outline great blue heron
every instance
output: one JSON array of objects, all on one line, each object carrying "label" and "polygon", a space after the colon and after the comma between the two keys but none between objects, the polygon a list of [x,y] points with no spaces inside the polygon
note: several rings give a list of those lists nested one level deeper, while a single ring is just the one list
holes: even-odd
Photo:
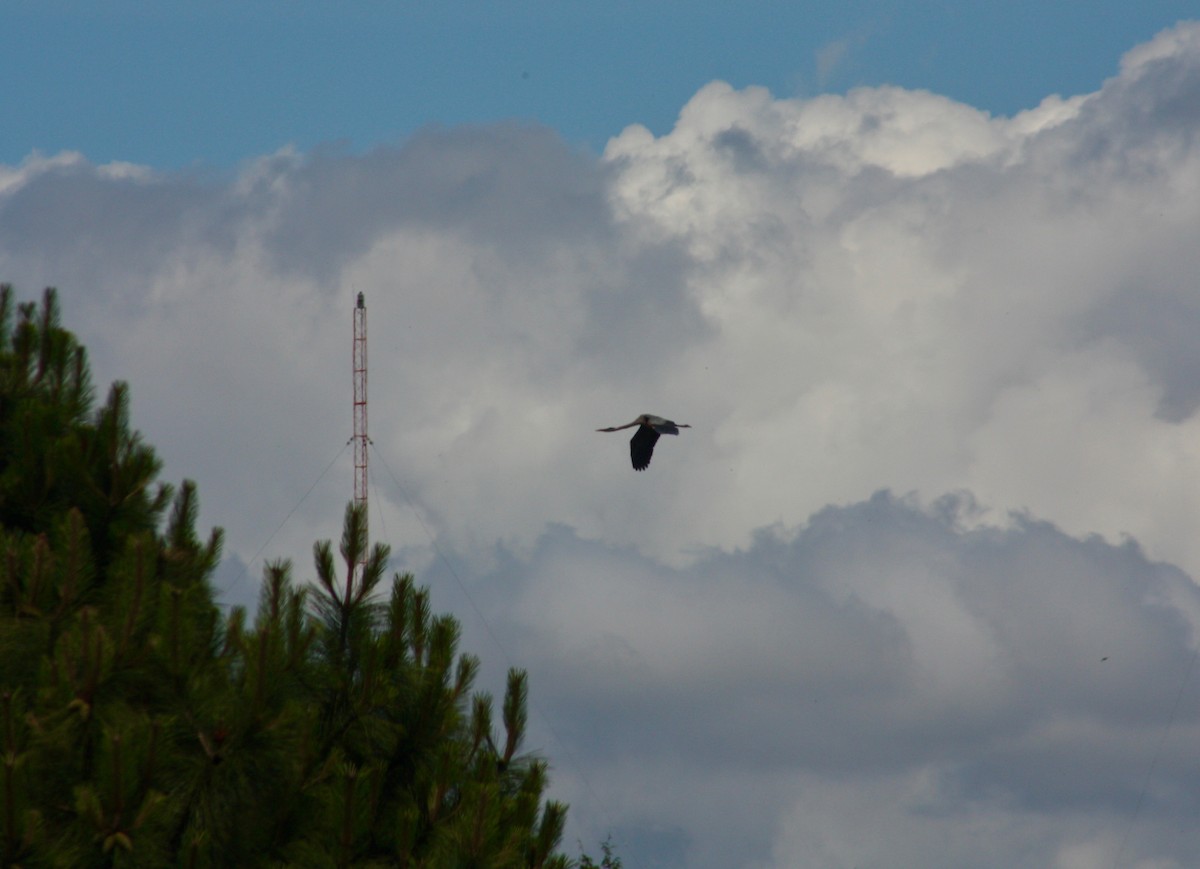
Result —
[{"label": "great blue heron", "polygon": [[644,413],[632,422],[622,426],[596,429],[601,432],[614,432],[635,426],[639,426],[630,442],[630,451],[633,468],[637,471],[645,470],[649,465],[655,445],[661,434],[679,435],[679,428],[692,427],[687,424],[679,424],[661,417]]}]

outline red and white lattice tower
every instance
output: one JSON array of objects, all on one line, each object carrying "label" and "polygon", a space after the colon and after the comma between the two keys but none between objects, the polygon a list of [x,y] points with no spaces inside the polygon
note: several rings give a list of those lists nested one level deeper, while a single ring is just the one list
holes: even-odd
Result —
[{"label": "red and white lattice tower", "polygon": [[[363,509],[364,517],[367,517],[368,497],[368,445],[367,386],[367,335],[366,312],[363,293],[359,292],[353,318],[353,433],[354,455],[354,503]],[[364,545],[361,564],[365,564],[368,549]]]}]

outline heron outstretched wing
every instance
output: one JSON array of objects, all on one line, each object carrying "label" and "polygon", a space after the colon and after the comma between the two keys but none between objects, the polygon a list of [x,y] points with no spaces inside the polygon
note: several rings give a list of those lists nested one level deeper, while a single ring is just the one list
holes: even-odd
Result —
[{"label": "heron outstretched wing", "polygon": [[656,429],[646,425],[641,425],[630,441],[630,449],[633,468],[638,471],[645,470],[649,465],[653,452],[654,447],[660,435]]}]

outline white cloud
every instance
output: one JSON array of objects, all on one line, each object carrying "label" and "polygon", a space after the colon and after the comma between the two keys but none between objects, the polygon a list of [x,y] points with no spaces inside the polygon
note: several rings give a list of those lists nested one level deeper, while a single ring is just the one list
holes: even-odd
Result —
[{"label": "white cloud", "polygon": [[[1113,81],[1088,99],[1054,100],[1014,120],[994,119],[931,95],[879,89],[808,101],[771,99],[765,91],[710,85],[687,106],[674,132],[655,141],[636,129],[612,142],[605,156],[620,169],[615,190],[623,213],[654,221],[661,237],[680,241],[694,257],[690,288],[717,334],[693,359],[714,365],[703,381],[708,405],[719,417],[718,443],[736,442],[744,513],[750,525],[799,518],[829,500],[863,495],[878,484],[930,492],[970,486],[990,505],[1024,507],[1052,516],[1074,531],[1135,532],[1162,555],[1200,566],[1191,534],[1158,537],[1166,528],[1146,521],[1164,488],[1196,488],[1196,463],[1159,463],[1136,448],[1114,457],[1113,473],[1141,480],[1136,500],[1107,473],[1093,474],[1094,487],[1122,491],[1123,505],[1098,518],[1094,491],[1058,489],[1052,500],[1039,470],[1006,466],[1003,487],[986,470],[1005,448],[997,412],[1020,385],[1058,376],[1060,366],[1082,353],[1116,367],[1131,353],[1147,384],[1139,398],[1129,395],[1111,408],[1127,429],[1123,442],[1190,441],[1196,380],[1179,375],[1192,357],[1185,324],[1195,306],[1190,276],[1200,272],[1190,230],[1200,222],[1200,152],[1179,115],[1150,128],[1139,121],[1156,113],[1155,99],[1173,106],[1198,93],[1195,54],[1176,54],[1172,73],[1156,73],[1170,88],[1146,88],[1146,75]],[[1067,440],[1108,442],[1086,418],[1077,418],[1060,435]],[[803,494],[770,483],[781,476],[803,481]]]},{"label": "white cloud", "polygon": [[792,869],[798,865],[839,869],[876,865],[950,869],[963,866],[996,867],[1035,865],[1061,869],[1105,869],[1119,864],[1145,869],[1182,869],[1189,864],[1189,856],[1140,858],[1121,848],[1121,833],[1098,823],[1094,815],[1084,812],[1066,812],[1049,816],[1041,812],[946,804],[940,781],[926,770],[867,781],[854,780],[821,783],[796,801],[791,808],[771,860],[763,864],[774,869]]},{"label": "white cloud", "polygon": [[[851,866],[855,865],[960,866],[973,850],[975,866],[1052,865],[1058,854],[1098,846],[1111,862],[1122,837],[1129,840],[1128,856],[1186,862],[1196,837],[1161,835],[1174,813],[1195,804],[1196,759],[1190,747],[1200,732],[1200,706],[1192,689],[1174,703],[1194,664],[1194,630],[1200,592],[1182,571],[1148,561],[1135,546],[1071,538],[1046,523],[1017,518],[1009,529],[971,528],[973,503],[947,498],[930,509],[881,493],[864,503],[822,511],[801,529],[761,531],[752,546],[736,553],[709,552],[684,571],[556,528],[524,556],[506,556],[473,586],[507,655],[530,665],[544,715],[557,733],[541,742],[552,755],[555,738],[571,743],[576,763],[556,771],[590,825],[601,818],[631,843],[653,830],[685,829],[686,838],[645,844],[649,861],[672,852],[682,865]],[[1135,820],[1130,810],[1148,780],[1147,810]],[[429,574],[444,596],[449,578],[440,567]],[[478,625],[468,623],[468,640],[489,646]]]},{"label": "white cloud", "polygon": [[[99,380],[130,379],[135,422],[167,460],[167,478],[198,478],[206,522],[227,526],[232,566],[263,553],[305,560],[313,537],[335,537],[350,482],[350,314],[356,292],[367,294],[376,528],[468,624],[468,644],[488,657],[492,642],[431,547],[436,543],[495,630],[491,676],[509,663],[529,666],[544,719],[537,726],[580,830],[597,839],[614,824],[641,865],[964,865],[964,855],[989,854],[993,865],[1110,866],[1124,842],[1127,865],[1186,866],[1194,838],[1196,706],[1187,676],[1200,604],[1191,576],[1200,575],[1195,492],[1199,492],[1200,322],[1200,25],[1183,25],[1132,51],[1097,93],[1053,98],[1013,118],[996,118],[938,95],[884,87],[797,101],[714,82],[696,94],[665,137],[631,126],[598,159],[572,151],[549,131],[516,125],[432,131],[366,154],[277,152],[227,177],[95,165],[71,153],[0,169],[0,275],[31,297],[48,283],[61,288],[66,321],[90,346]],[[594,433],[648,411],[695,426],[662,442],[648,473],[631,471],[625,436]],[[1154,770],[1141,814],[1130,820],[1148,770]]]},{"label": "white cloud", "polygon": [[77,152],[63,152],[49,157],[37,152],[30,154],[18,167],[0,166],[0,195],[11,194],[31,178],[51,169],[59,169],[85,165],[86,161],[83,155]]},{"label": "white cloud", "polygon": [[815,56],[818,83],[823,86],[827,84],[834,70],[843,63],[851,49],[851,41],[847,39],[840,39],[827,43],[817,50]]},{"label": "white cloud", "polygon": [[1200,49],[1200,30],[1193,23],[1164,30],[1149,42],[1131,48],[1120,61],[1122,77],[1137,76],[1147,67],[1156,62],[1169,62],[1195,55]]}]

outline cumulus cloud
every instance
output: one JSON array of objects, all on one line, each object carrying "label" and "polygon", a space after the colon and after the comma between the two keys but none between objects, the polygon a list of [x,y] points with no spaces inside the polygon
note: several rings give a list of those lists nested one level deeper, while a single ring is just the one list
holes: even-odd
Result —
[{"label": "cumulus cloud", "polygon": [[[468,645],[532,671],[539,732],[582,831],[594,839],[615,826],[638,864],[678,866],[1029,865],[1183,865],[1198,844],[1178,819],[1194,816],[1196,704],[1188,682],[1200,610],[1191,576],[1200,575],[1197,328],[1200,324],[1200,26],[1183,24],[1134,49],[1096,93],[1054,98],[1008,119],[930,93],[883,87],[797,100],[713,82],[696,93],[663,137],[632,125],[597,160],[535,125],[434,129],[361,155],[331,149],[263,155],[231,173],[164,173],[62,153],[0,168],[0,276],[30,295],[57,284],[68,324],[88,343],[99,380],[131,380],[136,423],[165,457],[168,477],[199,479],[204,521],[228,528],[230,558],[220,578],[233,599],[251,599],[258,555],[304,558],[314,537],[333,537],[350,488],[350,310],[360,290],[369,309],[375,528],[468,624]],[[647,474],[631,472],[625,437],[593,431],[654,411],[695,426],[663,442]]]},{"label": "cumulus cloud", "polygon": [[[1184,864],[1198,843],[1193,835],[1159,836],[1174,814],[1195,809],[1200,705],[1193,690],[1174,702],[1192,669],[1200,591],[1182,570],[1148,560],[1136,545],[1070,537],[1048,523],[1016,516],[1009,528],[974,527],[976,505],[961,495],[927,506],[882,492],[853,506],[825,508],[799,529],[762,529],[747,549],[706,552],[685,570],[553,527],[527,556],[503,556],[500,567],[480,578],[474,592],[512,659],[536,662],[531,676],[542,691],[541,713],[573,748],[583,781],[572,768],[558,771],[593,818],[609,813],[619,836],[652,850],[655,830],[687,830],[645,857],[687,866],[977,866],[1050,865],[1074,848],[1096,848],[1098,865],[1112,865],[1123,837],[1134,843],[1128,853]],[[1130,820],[1151,768],[1150,812]],[[442,588],[451,578],[436,569],[432,575]],[[764,806],[783,807],[763,820]]]},{"label": "cumulus cloud", "polygon": [[[774,100],[765,91],[710,84],[683,111],[675,130],[659,139],[633,127],[611,143],[605,157],[621,169],[614,188],[621,214],[650,222],[661,238],[685,245],[694,263],[689,284],[715,334],[692,358],[719,361],[705,377],[706,410],[719,419],[714,440],[736,452],[752,527],[886,484],[899,490],[973,489],[984,503],[1033,509],[1076,532],[1133,533],[1163,555],[1196,567],[1193,535],[1163,533],[1197,489],[1195,461],[1170,462],[1196,440],[1189,320],[1200,264],[1191,231],[1200,219],[1200,170],[1194,120],[1181,107],[1200,90],[1200,66],[1182,27],[1141,52],[1156,59],[1133,64],[1094,95],[1048,102],[1020,117],[998,120],[938,96],[883,88],[806,100]],[[1103,470],[1083,460],[1067,442],[1102,444]],[[1032,440],[999,470],[992,466],[1010,447],[1014,425]],[[1042,402],[1007,421],[1008,403],[1025,390]],[[1052,482],[1043,473],[1064,460],[1079,469]],[[782,478],[805,482],[803,494],[769,482]],[[1037,434],[1046,428],[1059,440],[1053,448]],[[1107,427],[1119,419],[1122,433],[1111,439]],[[1063,400],[1080,408],[1069,423]]]}]

